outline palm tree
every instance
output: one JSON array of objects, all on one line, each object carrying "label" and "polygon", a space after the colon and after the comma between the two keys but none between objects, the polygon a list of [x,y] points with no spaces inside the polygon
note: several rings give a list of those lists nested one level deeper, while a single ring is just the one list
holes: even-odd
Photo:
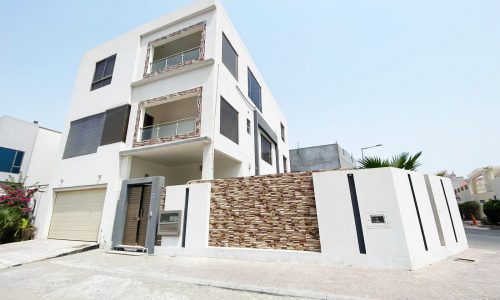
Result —
[{"label": "palm tree", "polygon": [[365,157],[358,161],[360,165],[360,168],[372,168],[391,167],[415,171],[421,164],[419,161],[420,156],[422,155],[422,150],[414,155],[411,155],[407,152],[403,152],[399,154],[394,156],[390,159],[383,159],[379,157]]},{"label": "palm tree", "polygon": [[438,172],[434,175],[444,177],[449,175],[449,174],[447,170],[443,170]]}]

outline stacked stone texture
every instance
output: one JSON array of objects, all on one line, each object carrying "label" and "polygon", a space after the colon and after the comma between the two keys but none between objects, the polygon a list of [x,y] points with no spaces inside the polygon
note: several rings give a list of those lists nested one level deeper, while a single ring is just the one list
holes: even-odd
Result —
[{"label": "stacked stone texture", "polygon": [[259,176],[222,179],[213,180],[211,191],[209,235],[209,246],[220,247],[253,248],[310,251],[317,252],[321,251],[312,176],[311,172],[300,172]]},{"label": "stacked stone texture", "polygon": [[[165,207],[166,193],[166,187],[161,187],[160,192],[159,210],[160,212],[164,211]],[[161,246],[161,241],[162,237],[160,235],[156,234],[156,238],[155,243],[156,246]]]}]

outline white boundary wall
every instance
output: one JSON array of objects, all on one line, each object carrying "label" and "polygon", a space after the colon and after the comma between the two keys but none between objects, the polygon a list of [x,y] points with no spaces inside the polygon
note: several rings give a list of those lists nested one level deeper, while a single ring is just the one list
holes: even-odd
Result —
[{"label": "white boundary wall", "polygon": [[[210,183],[196,183],[188,185],[166,187],[166,203],[165,210],[184,210],[186,186],[190,188],[185,248],[181,248],[182,228],[179,237],[162,237],[162,247],[156,247],[155,254],[199,256],[269,261],[284,261],[302,263],[337,264],[381,268],[415,269],[464,251],[468,248],[467,242],[455,199],[451,182],[448,178],[425,175],[415,172],[391,168],[376,169],[315,172],[313,178],[321,246],[321,253],[312,252],[257,249],[208,247],[210,203]],[[360,253],[350,188],[347,174],[352,174],[354,179],[365,246],[366,254]],[[427,247],[426,250],[409,179],[410,175]],[[387,223],[373,224],[370,220],[370,215],[383,215]],[[441,179],[448,198],[449,214],[441,183]],[[455,241],[450,218],[450,212],[457,237]],[[441,240],[438,225],[442,228],[443,244]]]}]

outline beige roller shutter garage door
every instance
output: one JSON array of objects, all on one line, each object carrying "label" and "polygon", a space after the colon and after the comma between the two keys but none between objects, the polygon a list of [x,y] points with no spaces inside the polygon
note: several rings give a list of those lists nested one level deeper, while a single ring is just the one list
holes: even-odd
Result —
[{"label": "beige roller shutter garage door", "polygon": [[57,192],[49,232],[48,238],[55,239],[77,240],[84,241],[97,241],[99,228],[106,189],[87,189],[80,190]]}]

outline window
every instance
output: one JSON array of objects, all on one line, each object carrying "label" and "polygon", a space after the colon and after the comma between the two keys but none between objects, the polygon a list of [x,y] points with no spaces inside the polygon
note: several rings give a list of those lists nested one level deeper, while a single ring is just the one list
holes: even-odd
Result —
[{"label": "window", "polygon": [[4,172],[18,174],[20,170],[24,155],[24,152],[8,148],[0,147],[0,172]]},{"label": "window", "polygon": [[270,141],[263,135],[261,135],[261,159],[272,165],[272,146]]},{"label": "window", "polygon": [[220,121],[220,133],[234,142],[238,145],[238,112],[221,96]]},{"label": "window", "polygon": [[110,84],[111,82],[113,72],[115,63],[116,54],[96,63],[95,73],[93,79],[91,86],[91,90],[94,90]]},{"label": "window", "polygon": [[100,144],[101,140],[105,117],[105,113],[102,113],[77,120],[71,122],[63,156],[64,159],[80,156],[97,152],[97,149]]},{"label": "window", "polygon": [[125,142],[127,132],[129,117],[130,109],[131,105],[122,106],[107,110],[105,114],[105,119],[100,144],[100,146],[119,142]]},{"label": "window", "polygon": [[249,97],[259,110],[262,112],[261,93],[261,87],[254,76],[252,72],[248,68],[248,95]]},{"label": "window", "polygon": [[284,155],[283,158],[283,172],[286,173],[288,172],[287,165],[287,159]]},{"label": "window", "polygon": [[247,120],[247,133],[250,134],[251,134],[251,122],[248,118]]},{"label": "window", "polygon": [[235,78],[236,79],[238,79],[238,55],[233,47],[223,32],[222,45],[222,61],[227,68]]},{"label": "window", "polygon": [[285,140],[285,128],[283,124],[281,123],[280,122],[281,128],[281,137],[284,142]]}]

